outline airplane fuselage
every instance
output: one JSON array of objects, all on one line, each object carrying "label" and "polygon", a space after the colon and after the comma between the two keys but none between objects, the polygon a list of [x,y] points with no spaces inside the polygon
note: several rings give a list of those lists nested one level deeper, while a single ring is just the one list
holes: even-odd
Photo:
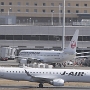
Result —
[{"label": "airplane fuselage", "polygon": [[[66,82],[90,82],[90,70],[80,70],[76,69],[78,70],[74,69],[50,69],[36,68],[7,68],[9,67],[2,68],[1,66],[0,71],[0,78],[13,80],[22,81],[39,82],[37,83],[49,83],[48,79],[49,80],[59,79],[63,79],[65,83]],[[24,71],[26,70],[28,73],[28,74]]]},{"label": "airplane fuselage", "polygon": [[[22,50],[19,54],[20,57],[24,58],[26,57],[27,58],[33,58],[31,59],[35,58],[38,60],[36,61],[41,60],[43,62],[47,62],[48,63],[53,62],[57,63],[55,62],[61,62],[70,60],[74,58],[76,54],[71,54],[63,53],[63,51],[47,51],[41,50],[43,51],[39,50]],[[18,58],[20,59],[22,58]]]}]

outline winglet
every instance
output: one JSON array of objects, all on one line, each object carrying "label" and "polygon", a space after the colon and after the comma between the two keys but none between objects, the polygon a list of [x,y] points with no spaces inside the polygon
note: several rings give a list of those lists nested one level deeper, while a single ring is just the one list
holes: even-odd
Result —
[{"label": "winglet", "polygon": [[24,68],[26,75],[27,73],[27,77],[28,76],[34,77],[30,74],[29,75],[29,71],[28,73]]},{"label": "winglet", "polygon": [[74,34],[70,42],[68,47],[65,49],[64,50],[65,53],[74,54],[76,53],[77,44],[79,32],[79,30],[77,29]]}]

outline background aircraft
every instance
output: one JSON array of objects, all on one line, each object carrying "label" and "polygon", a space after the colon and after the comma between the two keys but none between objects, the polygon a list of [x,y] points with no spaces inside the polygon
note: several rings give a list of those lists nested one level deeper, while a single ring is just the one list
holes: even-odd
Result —
[{"label": "background aircraft", "polygon": [[22,60],[26,60],[27,61],[28,60],[32,62],[36,62],[51,63],[55,63],[67,61],[72,59],[76,56],[76,52],[77,42],[78,38],[79,30],[76,30],[74,35],[73,35],[72,39],[69,44],[68,47],[61,51],[53,51],[39,50],[21,50],[19,54],[20,55],[16,57],[18,57],[18,62],[20,62]]}]

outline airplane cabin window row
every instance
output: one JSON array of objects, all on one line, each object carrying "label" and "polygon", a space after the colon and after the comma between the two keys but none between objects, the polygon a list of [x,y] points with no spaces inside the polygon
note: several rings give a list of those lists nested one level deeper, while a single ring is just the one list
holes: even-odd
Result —
[{"label": "airplane cabin window row", "polygon": [[[62,74],[58,72],[27,72],[30,74],[40,74],[38,73],[45,74]],[[24,71],[6,71],[9,73],[24,73]]]}]

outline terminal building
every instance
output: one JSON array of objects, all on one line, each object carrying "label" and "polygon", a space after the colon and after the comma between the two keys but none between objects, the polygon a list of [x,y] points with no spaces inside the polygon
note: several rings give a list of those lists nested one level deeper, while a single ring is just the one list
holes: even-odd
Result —
[{"label": "terminal building", "polygon": [[[0,11],[1,9],[0,16],[0,46],[14,46],[22,48],[27,47],[27,48],[44,49],[62,49],[62,32],[63,14],[63,0],[0,0]],[[78,29],[80,30],[77,49],[81,49],[90,50],[90,26],[89,28],[90,24],[90,1],[88,0],[65,0],[65,26],[66,24],[65,31],[65,47],[67,47],[76,29]]]},{"label": "terminal building", "polygon": [[[55,49],[61,49],[62,47],[62,28],[63,30],[62,26],[39,26],[23,25],[1,25],[0,28],[0,46],[11,46],[32,48],[39,49],[43,49],[45,48],[50,49],[48,48]],[[65,47],[67,47],[76,29],[79,29],[80,31],[78,41],[78,47],[76,48],[81,48],[88,49],[89,51],[90,45],[90,29],[89,31],[90,27],[88,26],[66,26],[65,29],[66,29],[65,32]]]},{"label": "terminal building", "polygon": [[[0,0],[0,8],[1,6],[0,11],[1,9],[0,17],[1,15],[4,16],[15,16],[16,18],[16,23],[20,24],[25,23],[32,23],[37,24],[35,23],[39,24],[50,25],[52,21],[53,18],[54,25],[61,25],[58,23],[62,23],[63,11],[63,0]],[[90,19],[90,6],[89,8],[90,4],[90,1],[88,0],[65,0],[65,12],[66,20],[65,20],[67,25],[69,25],[73,23],[74,22],[79,22],[83,19]],[[3,20],[3,18],[0,19],[2,22]]]}]

